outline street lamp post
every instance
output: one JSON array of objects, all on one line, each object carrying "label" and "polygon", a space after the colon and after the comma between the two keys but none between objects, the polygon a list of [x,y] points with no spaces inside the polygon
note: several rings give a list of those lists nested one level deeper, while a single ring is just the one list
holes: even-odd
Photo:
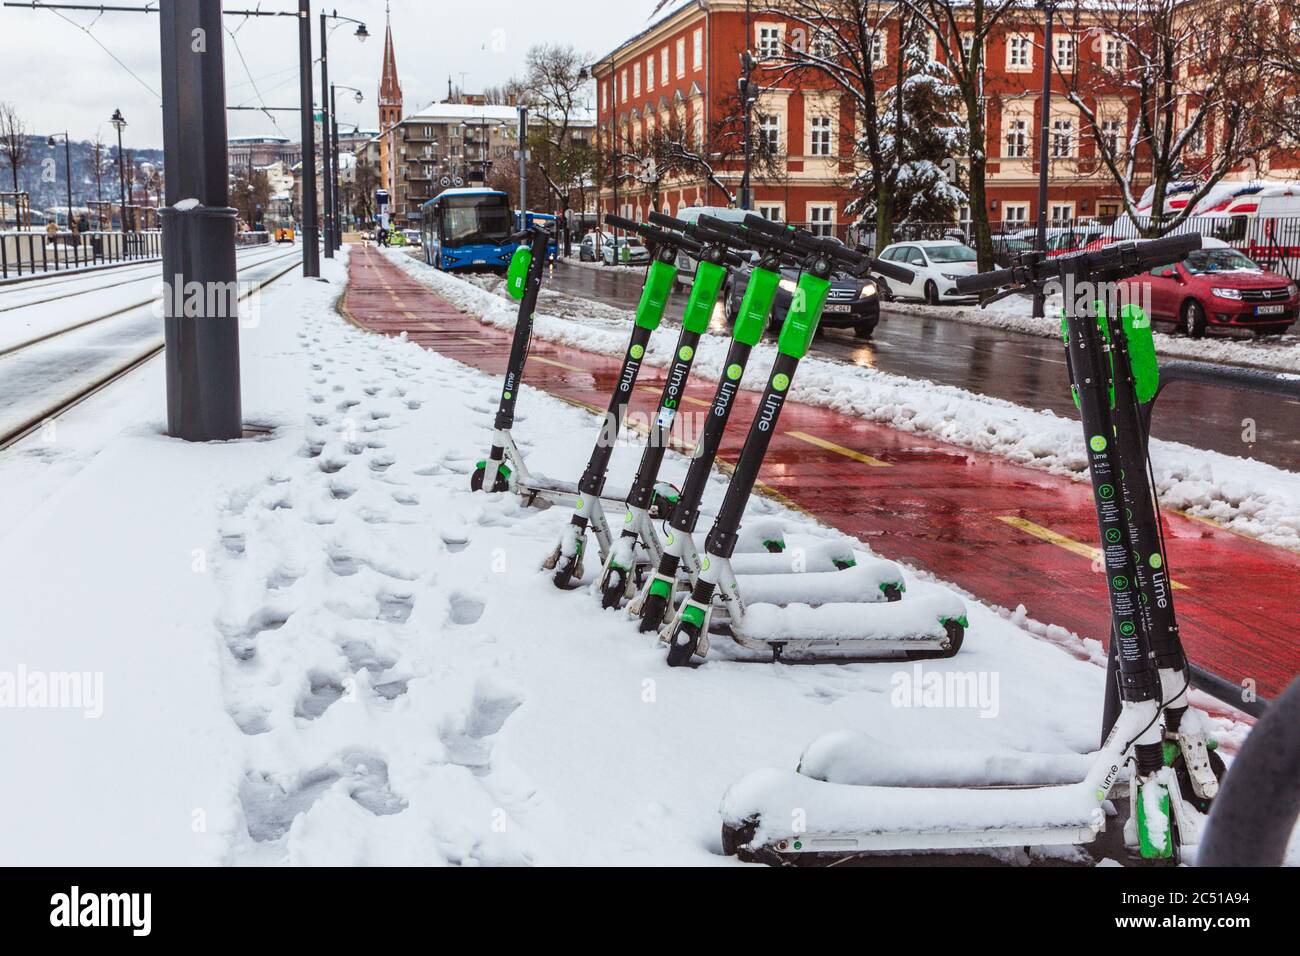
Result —
[{"label": "street lamp post", "polygon": [[332,201],[331,218],[333,226],[334,249],[341,248],[342,225],[343,213],[340,202],[340,191],[338,117],[335,92],[337,88],[353,92],[356,103],[363,103],[364,95],[362,91],[354,87],[330,84],[330,106],[331,126],[329,134],[330,142],[332,178],[330,187]]},{"label": "street lamp post", "polygon": [[[1042,91],[1040,104],[1041,124],[1040,128],[1037,233],[1037,247],[1040,252],[1046,253],[1047,205],[1049,170],[1051,73],[1053,58],[1052,47],[1055,0],[1037,0],[1036,6],[1044,10],[1045,16],[1043,61],[1042,68]],[[1045,315],[1045,297],[1040,287],[1036,286],[1033,301],[1033,315],[1040,318]]]},{"label": "street lamp post", "polygon": [[115,110],[110,120],[117,133],[118,145],[117,157],[119,176],[120,198],[120,227],[125,239],[125,234],[127,230],[127,218],[125,175],[123,160],[122,131],[127,124],[119,108]]},{"label": "street lamp post", "polygon": [[744,20],[745,26],[745,42],[742,57],[742,77],[740,84],[743,114],[743,170],[740,191],[740,205],[742,210],[750,210],[750,189],[752,154],[752,127],[751,90],[752,56],[750,50],[752,39],[751,10],[750,0],[746,0]]},{"label": "street lamp post", "polygon": [[70,138],[67,131],[60,134],[50,135],[47,140],[47,146],[52,149],[56,146],[58,135],[62,136],[65,147],[65,156],[67,195],[67,215],[69,230],[71,231],[73,221],[72,216],[72,196],[71,171]]},{"label": "street lamp post", "polygon": [[315,145],[311,67],[310,0],[299,0],[298,12],[299,26],[299,59],[302,186],[303,274],[306,277],[319,277],[319,254],[317,246],[319,235],[317,214],[315,162]]},{"label": "street lamp post", "polygon": [[331,19],[356,24],[355,35],[361,43],[370,36],[363,21],[340,15],[335,10],[327,13],[323,10],[320,14],[322,112],[322,156],[323,198],[325,211],[324,228],[324,248],[326,258],[332,258],[338,245],[337,236],[335,181],[335,173],[332,169],[331,155],[336,148],[331,126],[332,104],[329,100],[330,86],[328,75],[328,36],[327,21]]}]

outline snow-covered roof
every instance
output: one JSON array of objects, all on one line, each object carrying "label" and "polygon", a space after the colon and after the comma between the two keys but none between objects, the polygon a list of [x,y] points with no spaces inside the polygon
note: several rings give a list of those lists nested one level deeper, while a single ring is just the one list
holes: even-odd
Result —
[{"label": "snow-covered roof", "polygon": [[436,103],[430,103],[417,112],[403,118],[403,123],[432,123],[473,120],[480,121],[518,121],[518,109],[512,106]]},{"label": "snow-covered roof", "polygon": [[[1192,216],[1212,215],[1229,211],[1235,199],[1249,197],[1256,199],[1290,196],[1300,196],[1300,182],[1292,181],[1242,180],[1222,180],[1214,185],[1192,210]],[[1202,184],[1194,181],[1178,181],[1167,186],[1164,205],[1167,212],[1181,212]],[[1154,186],[1150,186],[1143,193],[1137,207],[1138,214],[1149,215],[1154,199]]]}]

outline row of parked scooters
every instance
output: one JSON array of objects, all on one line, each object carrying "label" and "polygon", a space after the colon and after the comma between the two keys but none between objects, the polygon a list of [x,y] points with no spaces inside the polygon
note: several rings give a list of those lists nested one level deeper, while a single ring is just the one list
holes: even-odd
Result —
[{"label": "row of parked scooters", "polygon": [[[477,464],[471,486],[574,509],[558,543],[543,564],[558,588],[581,585],[590,538],[595,540],[602,568],[590,589],[605,608],[624,606],[643,632],[658,632],[670,666],[698,666],[710,656],[710,634],[731,638],[712,653],[735,660],[828,661],[951,657],[959,652],[968,622],[963,601],[941,587],[911,596],[895,563],[861,557],[847,544],[828,543],[801,553],[796,573],[780,527],[769,520],[743,520],[801,359],[814,336],[833,272],[877,273],[908,282],[905,267],[864,256],[831,240],[751,215],[739,224],[702,216],[693,224],[651,212],[648,224],[607,215],[606,224],[641,236],[654,251],[622,364],[586,468],[575,483],[530,473],[511,434],[550,240],[544,227],[523,232],[506,281],[520,307],[488,457]],[[1170,859],[1196,844],[1224,768],[1187,700],[1190,674],[1179,637],[1156,499],[1148,479],[1144,405],[1154,394],[1158,375],[1149,322],[1135,305],[1109,314],[1101,301],[1071,309],[1062,322],[1074,391],[1084,425],[1111,606],[1111,675],[1119,703],[1096,754],[1029,755],[1015,752],[903,751],[857,733],[834,734],[809,746],[796,770],[761,770],[730,788],[722,803],[724,851],[771,863],[820,862],[880,851],[925,851],[1089,843],[1104,829],[1111,792],[1126,787],[1130,808],[1125,841],[1145,858]],[[1029,254],[1015,268],[961,279],[968,293],[1113,282],[1186,257],[1200,238],[1181,236],[1054,259]],[[658,477],[697,350],[729,271],[751,265],[725,361],[681,488]],[[653,332],[661,325],[681,251],[699,262],[647,441],[630,489],[609,490],[605,481]],[[776,341],[776,356],[702,551],[694,540],[704,495],[751,356],[766,327],[783,265],[800,269],[797,288]],[[616,537],[606,511],[624,514]]]}]

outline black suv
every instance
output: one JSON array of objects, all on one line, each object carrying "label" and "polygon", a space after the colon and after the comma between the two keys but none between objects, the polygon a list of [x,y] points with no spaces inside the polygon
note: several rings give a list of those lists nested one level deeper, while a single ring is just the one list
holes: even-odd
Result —
[{"label": "black suv", "polygon": [[[818,328],[852,328],[857,338],[869,340],[878,324],[880,311],[880,295],[877,281],[872,277],[858,278],[837,273],[833,278]],[[776,294],[768,326],[774,333],[783,323],[800,274],[795,268],[783,268],[781,282]],[[746,266],[730,271],[725,285],[723,298],[728,324],[733,324],[740,307],[748,280],[750,268]]]}]

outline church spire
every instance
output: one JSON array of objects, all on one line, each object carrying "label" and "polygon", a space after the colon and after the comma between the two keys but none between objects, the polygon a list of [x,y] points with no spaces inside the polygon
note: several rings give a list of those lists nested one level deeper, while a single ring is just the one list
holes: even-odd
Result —
[{"label": "church spire", "polygon": [[396,67],[389,11],[386,3],[386,23],[384,53],[378,101],[381,108],[386,105],[397,106],[399,114],[402,101],[402,92]]}]

